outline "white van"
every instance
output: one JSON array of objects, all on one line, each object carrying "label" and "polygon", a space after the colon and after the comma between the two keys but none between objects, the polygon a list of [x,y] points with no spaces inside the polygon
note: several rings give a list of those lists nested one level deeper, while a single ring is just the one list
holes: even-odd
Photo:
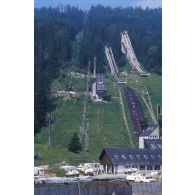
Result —
[{"label": "white van", "polygon": [[34,167],[34,176],[44,176],[44,169],[41,167]]}]

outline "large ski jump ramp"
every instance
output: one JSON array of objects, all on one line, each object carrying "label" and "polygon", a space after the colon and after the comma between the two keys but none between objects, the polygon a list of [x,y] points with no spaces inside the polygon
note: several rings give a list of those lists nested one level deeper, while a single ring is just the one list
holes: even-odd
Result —
[{"label": "large ski jump ramp", "polygon": [[127,31],[125,31],[121,33],[121,47],[122,51],[127,57],[127,58],[129,61],[133,69],[137,71],[140,75],[141,76],[147,76],[150,74],[148,73],[143,70],[142,69],[140,65],[139,61],[138,61],[134,51],[129,37]]}]

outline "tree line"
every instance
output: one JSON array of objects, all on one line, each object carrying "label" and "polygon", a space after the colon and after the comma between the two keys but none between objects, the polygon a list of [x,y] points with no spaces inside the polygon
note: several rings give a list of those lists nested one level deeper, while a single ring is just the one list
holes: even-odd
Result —
[{"label": "tree line", "polygon": [[34,107],[34,125],[35,133],[39,132],[41,127],[45,124],[45,118],[47,112],[51,111],[52,107],[52,102],[50,99],[50,85],[53,79],[57,78],[59,74],[60,69],[69,65],[71,58],[72,44],[76,35],[82,30],[83,23],[84,17],[84,12],[74,7],[66,6],[62,11],[58,8],[54,9],[50,8],[35,9],[34,18],[34,78],[35,83],[34,86],[34,100],[35,98]]},{"label": "tree line", "polygon": [[124,66],[124,57],[121,51],[121,32],[125,30],[128,31],[134,49],[138,59],[143,65],[146,70],[159,74],[161,74],[161,69],[162,61],[161,57],[162,49],[162,9],[153,9],[131,8],[133,7],[125,8],[116,8],[104,7],[100,5],[91,8],[87,16],[84,26],[83,38],[81,44],[80,65],[86,64],[88,58],[92,60],[95,55],[97,59],[97,61],[100,71],[104,71],[105,60],[104,55],[104,45],[108,44],[112,47],[113,51],[116,61],[119,66]]}]

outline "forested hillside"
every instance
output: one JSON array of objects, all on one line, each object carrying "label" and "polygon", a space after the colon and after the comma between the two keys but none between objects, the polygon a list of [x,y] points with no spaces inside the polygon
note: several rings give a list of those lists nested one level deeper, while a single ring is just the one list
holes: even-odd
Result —
[{"label": "forested hillside", "polygon": [[50,85],[52,80],[57,77],[60,69],[65,66],[70,66],[70,63],[72,54],[71,52],[74,39],[78,32],[82,29],[84,17],[84,13],[76,8],[69,7],[65,7],[62,13],[59,9],[48,9],[44,8],[40,9],[35,9],[35,22],[34,31],[35,29],[34,38],[34,59],[35,65],[34,69],[35,73],[35,104],[34,102],[35,108],[35,133],[39,131],[41,127],[45,124],[45,119],[46,113],[50,111],[53,107],[49,97],[50,93]]},{"label": "forested hillside", "polygon": [[45,125],[45,114],[55,108],[50,98],[50,94],[51,82],[58,77],[60,70],[72,66],[85,70],[88,61],[93,59],[95,55],[97,59],[97,72],[104,72],[106,63],[104,53],[104,44],[111,44],[118,65],[122,67],[124,64],[125,59],[121,52],[120,37],[120,31],[127,30],[132,41],[133,46],[138,59],[143,65],[147,71],[161,74],[162,59],[161,58],[162,36],[161,32],[162,28],[162,23],[161,19],[162,11],[161,9],[148,9],[144,10],[140,8],[110,8],[99,5],[91,8],[89,12],[85,12],[77,8],[68,6],[58,9],[45,8],[35,9],[35,37],[34,35],[35,51],[35,105],[35,133],[39,132],[41,127]]},{"label": "forested hillside", "polygon": [[105,64],[104,53],[104,44],[110,44],[112,48],[117,62],[119,66],[124,66],[124,57],[121,51],[121,31],[126,30],[128,31],[133,46],[138,59],[148,71],[158,73],[156,74],[161,74],[161,67],[162,61],[161,57],[162,49],[162,41],[161,43],[162,35],[161,33],[162,29],[162,20],[161,22],[162,10],[160,9],[148,9],[144,10],[140,8],[114,8],[104,7],[100,5],[96,7],[92,7],[87,16],[87,18],[84,24],[84,31],[83,38],[81,43],[81,47],[80,64],[82,65],[87,63],[87,59],[92,59],[95,55],[97,58],[97,63],[100,67],[99,66],[100,71],[104,69],[103,65]]}]

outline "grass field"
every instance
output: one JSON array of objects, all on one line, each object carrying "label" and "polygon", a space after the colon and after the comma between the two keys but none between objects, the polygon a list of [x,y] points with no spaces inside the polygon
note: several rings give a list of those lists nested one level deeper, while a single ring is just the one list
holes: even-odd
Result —
[{"label": "grass field", "polygon": [[[98,156],[104,147],[130,146],[123,120],[121,111],[121,106],[117,100],[110,103],[95,103],[91,101],[89,102],[87,110],[87,117],[89,120],[89,129],[90,139],[89,144],[90,148],[89,150],[89,154],[77,154],[72,156],[78,157],[78,160],[88,161],[89,159],[94,160],[98,160]],[[46,157],[40,160],[44,163],[44,162],[51,161],[49,157],[57,159],[51,162],[56,162],[59,160],[65,160],[60,156],[64,156],[68,153],[66,160],[71,163],[78,161],[72,158],[70,154],[67,150],[68,144],[74,132],[79,133],[81,122],[82,124],[82,117],[83,103],[82,99],[79,100],[74,100],[64,101],[61,108],[59,109],[56,122],[52,126],[52,134],[51,139],[52,149],[48,149],[48,128],[43,128],[40,134],[36,135],[35,140],[37,149]]]},{"label": "grass field", "polygon": [[143,77],[141,78],[141,82],[145,83],[145,84],[147,88],[151,98],[152,104],[155,114],[156,116],[156,110],[157,112],[156,108],[158,103],[162,108],[162,77],[158,76],[159,75],[152,74],[151,76],[147,77]]},{"label": "grass field", "polygon": [[[55,110],[56,120],[52,125],[51,136],[51,147],[48,147],[48,127],[42,128],[40,133],[35,136],[35,147],[40,153],[41,157],[39,161],[35,161],[35,165],[39,165],[48,164],[53,165],[62,161],[65,161],[73,165],[83,162],[89,162],[93,160],[98,161],[98,158],[101,152],[104,147],[131,147],[131,145],[127,133],[123,118],[121,106],[119,99],[118,89],[120,88],[123,99],[128,124],[132,137],[134,137],[133,132],[132,124],[126,100],[123,93],[123,85],[119,85],[113,82],[111,75],[107,73],[106,82],[108,90],[108,94],[113,96],[111,103],[104,103],[89,101],[87,108],[87,117],[89,121],[89,152],[82,152],[78,154],[72,153],[67,150],[70,140],[75,131],[79,134],[79,133],[82,122],[83,106],[83,97],[73,99],[64,101],[61,100],[57,109]],[[137,73],[133,73],[125,78],[128,80],[127,86],[131,87],[139,96],[146,86],[151,97],[153,107],[154,111],[158,102],[161,106],[161,77],[154,75],[147,77],[140,77]],[[67,86],[70,78],[64,73],[52,83],[52,87],[56,87],[60,89],[64,89],[64,86]],[[85,91],[85,79],[79,78],[73,78],[72,82],[75,91]],[[149,119],[149,123],[151,123],[151,119],[146,107],[140,97],[140,99],[144,110]],[[57,170],[54,165],[53,171]],[[135,140],[134,141],[135,145],[138,146]]]}]

